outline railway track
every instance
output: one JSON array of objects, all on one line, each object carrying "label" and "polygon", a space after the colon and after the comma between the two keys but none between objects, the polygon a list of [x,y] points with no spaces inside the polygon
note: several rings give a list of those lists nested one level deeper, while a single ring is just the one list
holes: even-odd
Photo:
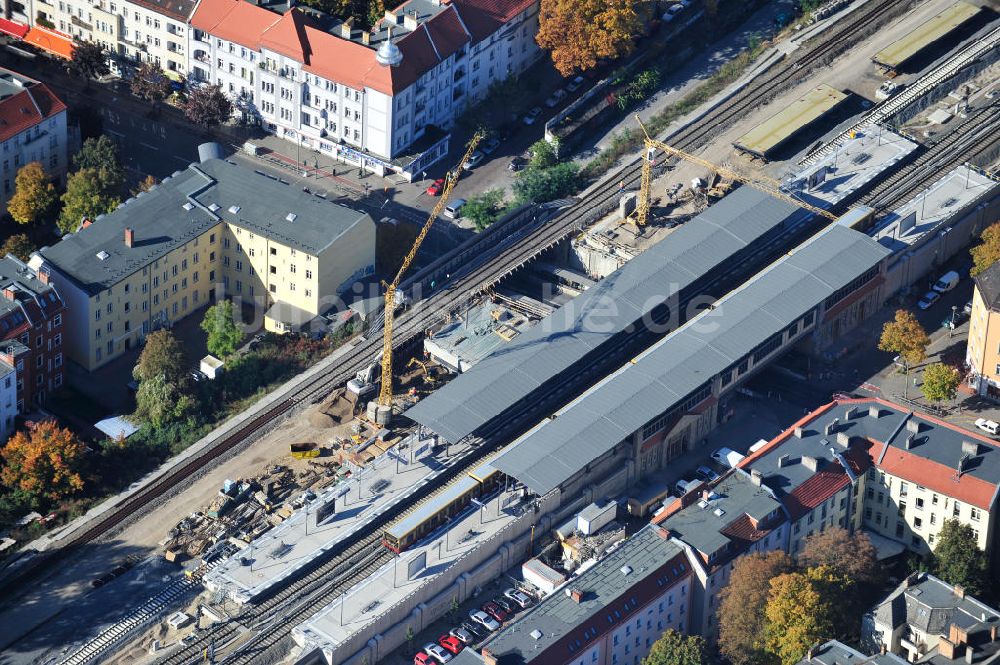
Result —
[{"label": "railway track", "polygon": [[[595,222],[617,206],[619,195],[617,184],[623,181],[627,189],[639,186],[640,166],[636,161],[606,176],[593,195],[553,218],[519,233],[516,238],[484,246],[481,261],[453,273],[450,282],[429,298],[397,318],[396,338],[401,346],[471,298],[475,297],[559,242]],[[303,382],[294,396],[279,401],[221,440],[217,444],[125,500],[105,518],[68,540],[58,551],[63,556],[77,546],[118,530],[155,500],[182,489],[210,463],[252,442],[285,416],[323,396],[342,384],[377,357],[381,350],[380,337],[364,340],[339,359],[337,366],[322,376]],[[697,123],[666,138],[673,144],[689,150],[704,144],[719,130],[743,116],[747,110],[774,97],[782,87],[806,76],[810,69],[824,63],[885,21],[905,11],[908,5],[890,0],[873,0],[824,33],[770,73],[752,82],[733,98],[704,116]],[[315,592],[306,590],[328,575],[357,551],[352,546],[316,568],[264,603],[254,607],[253,616],[263,616],[279,607],[293,596]],[[206,644],[199,642],[164,662],[178,663],[198,661]],[[357,547],[369,546],[381,527],[398,513],[373,524],[374,534],[356,543]],[[326,605],[334,595],[323,594],[316,607]],[[284,632],[274,625],[268,631],[274,635]],[[455,472],[467,470],[478,458]],[[289,630],[294,623],[283,621]]]}]

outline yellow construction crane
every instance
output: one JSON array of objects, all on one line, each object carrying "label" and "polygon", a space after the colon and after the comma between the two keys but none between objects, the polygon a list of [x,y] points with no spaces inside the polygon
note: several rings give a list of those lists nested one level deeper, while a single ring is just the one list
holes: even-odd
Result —
[{"label": "yellow construction crane", "polygon": [[637,203],[637,225],[644,226],[648,220],[651,196],[652,167],[656,150],[659,149],[672,156],[692,162],[731,180],[737,181],[757,189],[771,196],[836,222],[838,217],[828,211],[805,202],[781,190],[781,183],[758,173],[753,177],[741,174],[733,170],[713,163],[652,138],[637,114],[636,119],[645,136],[644,142],[646,151],[643,157],[640,191]]},{"label": "yellow construction crane", "polygon": [[446,175],[444,187],[440,197],[404,259],[392,282],[386,286],[384,312],[383,352],[381,362],[381,386],[374,420],[387,422],[391,416],[393,371],[392,339],[396,291],[404,275],[416,256],[431,227],[445,206],[458,179],[463,166],[470,158],[482,138],[482,133],[476,133],[469,142],[467,149],[457,167]]}]

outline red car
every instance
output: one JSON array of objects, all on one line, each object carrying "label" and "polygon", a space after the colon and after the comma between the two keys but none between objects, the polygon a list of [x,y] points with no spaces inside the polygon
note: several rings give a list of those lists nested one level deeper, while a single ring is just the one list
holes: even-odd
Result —
[{"label": "red car", "polygon": [[437,196],[441,195],[444,187],[445,181],[443,178],[436,179],[428,188],[427,186],[426,193],[431,196]]},{"label": "red car", "polygon": [[464,647],[463,643],[456,637],[451,635],[441,635],[438,639],[438,643],[447,650],[453,654],[458,654]]},{"label": "red car", "polygon": [[483,605],[481,609],[499,622],[504,622],[509,615],[506,611],[493,601],[489,601]]},{"label": "red car", "polygon": [[422,651],[419,651],[414,657],[413,661],[415,665],[436,665],[436,663],[429,655]]}]

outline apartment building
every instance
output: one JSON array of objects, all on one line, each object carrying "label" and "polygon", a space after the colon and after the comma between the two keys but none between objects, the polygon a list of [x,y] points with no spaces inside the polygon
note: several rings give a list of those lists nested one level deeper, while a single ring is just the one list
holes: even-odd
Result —
[{"label": "apartment building", "polygon": [[49,271],[69,306],[66,347],[69,358],[91,371],[139,344],[150,331],[167,326],[208,304],[215,297],[235,297],[263,312],[265,328],[277,332],[295,331],[319,322],[318,316],[338,305],[337,295],[374,271],[375,225],[369,215],[331,202],[233,160],[222,160],[220,145],[201,145],[202,161],[172,176],[150,191],[141,194],[32,257],[32,266]]},{"label": "apartment building", "polygon": [[991,554],[1000,490],[1000,447],[992,440],[946,422],[881,399],[838,400],[809,413],[780,436],[740,463],[740,468],[761,476],[762,481],[775,489],[794,520],[788,552],[797,554],[806,535],[836,525],[854,530],[862,529],[897,543],[921,555],[933,549],[945,520],[957,520],[972,527],[980,547]]},{"label": "apartment building", "polygon": [[1000,263],[996,263],[974,278],[974,288],[966,355],[966,362],[971,371],[970,385],[977,390],[979,394],[994,400],[1000,400]]},{"label": "apartment building", "polygon": [[892,653],[878,653],[868,656],[837,640],[830,640],[828,642],[810,647],[806,654],[797,665],[906,665],[906,661]]},{"label": "apartment building", "polygon": [[118,60],[129,60],[136,63],[152,62],[173,78],[179,79],[187,73],[188,22],[197,0],[32,0],[34,8],[33,25],[49,28],[78,41],[91,41],[103,44],[111,55],[112,69],[120,70]]},{"label": "apartment building", "polygon": [[0,199],[5,209],[8,201],[15,191],[15,182],[17,171],[28,163],[37,161],[53,179],[60,180],[64,177],[67,169],[67,107],[46,85],[8,69],[0,68],[0,152],[2,164]]},{"label": "apartment building", "polygon": [[962,587],[951,585],[926,572],[916,572],[906,579],[862,619],[862,647],[870,653],[893,654],[911,663],[932,663],[936,665],[984,665],[1000,662],[1000,612],[967,594]]},{"label": "apartment building", "polygon": [[191,80],[217,84],[236,101],[237,113],[302,146],[382,174],[399,173],[410,180],[448,152],[448,130],[464,109],[484,99],[491,84],[525,71],[541,54],[533,39],[537,29],[538,0],[412,0],[385,15],[372,31],[356,29],[350,20],[338,24],[323,16],[294,7],[281,14],[243,0],[202,0],[192,16],[189,46]]},{"label": "apartment building", "polygon": [[15,420],[17,413],[16,372],[14,366],[4,361],[0,361],[0,444],[6,441],[13,433],[15,429]]},{"label": "apartment building", "polygon": [[785,509],[770,488],[739,468],[727,474],[713,486],[704,485],[701,490],[690,492],[670,505],[652,521],[669,532],[671,538],[687,547],[694,572],[689,631],[712,641],[718,637],[718,626],[715,615],[718,604],[718,592],[728,584],[735,561],[744,555],[786,549],[789,523]]},{"label": "apartment building", "polygon": [[45,271],[37,272],[15,257],[8,255],[0,259],[0,360],[16,369],[15,413],[22,414],[43,403],[49,394],[64,384],[64,350],[63,346],[65,307],[62,297],[49,278],[49,273]]},{"label": "apartment building", "polygon": [[464,650],[456,659],[459,664],[485,663],[491,665],[513,662],[570,665],[637,665],[647,655],[652,644],[666,629],[688,632],[693,570],[684,549],[669,538],[667,531],[651,525],[642,529],[602,559],[487,640],[478,655],[471,649]]}]

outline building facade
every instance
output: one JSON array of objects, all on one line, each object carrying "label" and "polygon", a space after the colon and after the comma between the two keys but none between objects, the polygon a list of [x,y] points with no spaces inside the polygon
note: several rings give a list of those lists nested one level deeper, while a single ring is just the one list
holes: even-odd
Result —
[{"label": "building facade", "polygon": [[196,4],[195,0],[32,0],[34,8],[31,24],[50,28],[79,41],[92,41],[104,45],[111,57],[111,63],[114,69],[121,71],[121,61],[153,63],[173,78],[178,79],[187,74],[188,21]]},{"label": "building facade", "polygon": [[139,344],[151,330],[167,327],[218,297],[233,297],[253,306],[267,329],[277,332],[297,331],[317,321],[318,316],[339,305],[338,294],[374,271],[375,224],[367,214],[346,208],[230,161],[206,156],[201,163],[165,180],[156,188],[127,201],[120,208],[34,255],[31,264],[49,272],[68,303],[67,354],[89,371],[101,366]]},{"label": "building facade", "polygon": [[16,368],[16,413],[22,414],[43,403],[48,395],[62,386],[64,381],[64,319],[66,315],[65,303],[46,271],[35,271],[15,257],[8,255],[0,260],[0,360]]},{"label": "building facade", "polygon": [[16,370],[12,365],[4,361],[0,361],[0,442],[5,442],[13,433],[15,429],[15,420],[17,413]]},{"label": "building facade", "polygon": [[191,81],[217,84],[236,101],[236,113],[301,146],[381,173],[396,172],[411,178],[448,152],[447,130],[467,107],[484,99],[491,84],[525,71],[541,54],[533,39],[537,29],[537,0],[454,0],[448,3],[435,0],[413,0],[388,13],[372,31],[356,30],[350,21],[331,26],[321,17],[293,8],[281,14],[242,0],[202,0],[192,17],[188,49]]},{"label": "building facade", "polygon": [[970,385],[980,394],[994,400],[1000,400],[1000,263],[996,263],[975,278],[966,355],[966,362],[971,371]]},{"label": "building facade", "polygon": [[68,165],[67,107],[46,85],[7,69],[0,68],[0,150],[2,154],[2,189],[0,195],[4,208],[15,191],[15,182],[17,171],[28,163],[39,162],[48,176],[59,182],[64,178]]}]

